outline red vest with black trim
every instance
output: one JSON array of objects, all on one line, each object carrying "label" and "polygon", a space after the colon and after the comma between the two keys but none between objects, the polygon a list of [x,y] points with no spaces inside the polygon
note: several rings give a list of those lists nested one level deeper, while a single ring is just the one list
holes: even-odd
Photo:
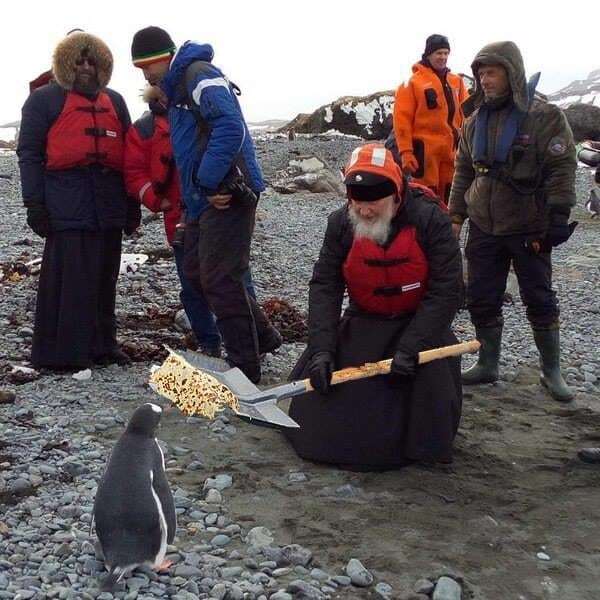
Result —
[{"label": "red vest with black trim", "polygon": [[59,170],[94,164],[100,164],[119,171],[123,170],[124,134],[122,124],[108,94],[100,92],[95,100],[73,92],[68,92],[62,111],[48,132],[46,151],[47,157],[46,168],[50,170]]},{"label": "red vest with black trim", "polygon": [[153,115],[154,121],[154,129],[152,133],[151,153],[150,162],[150,171],[155,192],[166,197],[179,196],[175,166],[170,138],[169,125],[165,116]]},{"label": "red vest with black trim", "polygon": [[343,266],[343,274],[351,300],[361,309],[367,312],[389,316],[415,312],[426,292],[429,269],[427,259],[417,239],[415,227],[409,226],[401,229],[387,249],[366,238],[355,238]]}]

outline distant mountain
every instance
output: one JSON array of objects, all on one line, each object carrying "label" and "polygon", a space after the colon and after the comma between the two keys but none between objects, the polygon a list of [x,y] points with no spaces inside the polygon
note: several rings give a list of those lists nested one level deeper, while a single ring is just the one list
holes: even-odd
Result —
[{"label": "distant mountain", "polygon": [[20,125],[20,119],[19,121],[15,121],[10,123],[5,123],[7,124],[0,125],[0,128],[18,128]]},{"label": "distant mountain", "polygon": [[248,126],[251,131],[273,132],[277,130],[287,123],[289,121],[286,119],[269,119],[264,121],[252,122],[248,122]]},{"label": "distant mountain", "polygon": [[566,108],[574,104],[580,103],[592,105],[600,107],[600,69],[596,69],[590,73],[586,79],[582,80],[576,80],[560,90],[552,94],[548,94],[548,101],[558,105],[562,108]]}]

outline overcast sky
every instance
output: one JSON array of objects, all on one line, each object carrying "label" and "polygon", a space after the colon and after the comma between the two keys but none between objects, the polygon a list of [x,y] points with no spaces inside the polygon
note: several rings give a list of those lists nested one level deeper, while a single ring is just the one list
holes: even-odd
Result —
[{"label": "overcast sky", "polygon": [[272,118],[291,118],[300,112],[309,112],[343,95],[361,95],[394,88],[410,74],[410,66],[420,58],[426,37],[433,32],[448,35],[452,48],[449,66],[455,71],[468,71],[474,54],[486,43],[510,38],[520,46],[529,73],[541,69],[540,91],[553,92],[576,79],[585,78],[590,71],[600,67],[598,13],[578,2],[561,3],[520,0],[439,2],[433,1],[306,0],[293,2],[213,0],[145,2],[103,0],[91,2],[56,0],[39,4],[22,0],[5,0],[0,35],[3,83],[0,98],[0,124],[20,118],[20,108],[26,96],[29,81],[50,66],[53,48],[67,31],[78,26],[105,39],[114,54],[115,66],[111,86],[125,96],[134,119],[145,109],[138,96],[143,84],[142,73],[130,63],[130,46],[133,33],[146,25],[159,25],[168,30],[177,45],[189,39],[212,44],[215,50],[214,63],[243,89],[242,105],[248,121]]}]

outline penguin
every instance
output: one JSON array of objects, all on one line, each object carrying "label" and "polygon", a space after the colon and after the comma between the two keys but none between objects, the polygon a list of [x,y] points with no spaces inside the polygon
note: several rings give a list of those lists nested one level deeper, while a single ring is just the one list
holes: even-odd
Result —
[{"label": "penguin", "polygon": [[173,498],[165,472],[164,457],[155,435],[160,422],[162,408],[156,404],[146,403],[137,408],[131,417],[125,431],[115,445],[109,459],[107,467],[98,488],[94,503],[93,518],[108,574],[102,583],[102,591],[110,591],[127,574],[139,566],[146,564],[161,571],[171,565],[165,559],[167,545],[173,542],[176,529],[176,516]]}]

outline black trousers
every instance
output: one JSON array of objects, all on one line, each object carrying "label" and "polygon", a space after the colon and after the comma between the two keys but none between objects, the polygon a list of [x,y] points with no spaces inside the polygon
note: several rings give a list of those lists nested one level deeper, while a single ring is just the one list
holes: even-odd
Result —
[{"label": "black trousers", "polygon": [[184,273],[202,292],[211,310],[215,315],[229,357],[236,365],[259,361],[259,340],[266,335],[270,325],[264,314],[252,296],[248,294],[246,278],[249,266],[251,241],[255,222],[256,202],[247,197],[233,200],[228,210],[220,210],[210,207],[202,213],[197,223],[186,224],[184,243]]},{"label": "black trousers", "polygon": [[525,234],[501,236],[486,234],[471,221],[465,251],[468,264],[467,304],[474,326],[493,326],[502,324],[502,307],[508,274],[512,262],[517,278],[521,297],[526,307],[528,319],[534,328],[543,329],[555,324],[559,317],[559,309],[556,294],[552,288],[552,276],[551,253],[535,253],[526,245],[531,236]]},{"label": "black trousers", "polygon": [[117,346],[115,308],[116,285],[119,274],[122,230],[112,229],[103,231],[91,231],[71,230],[51,233],[46,239],[39,281],[31,359],[35,368],[87,367],[94,361],[112,352]]}]

